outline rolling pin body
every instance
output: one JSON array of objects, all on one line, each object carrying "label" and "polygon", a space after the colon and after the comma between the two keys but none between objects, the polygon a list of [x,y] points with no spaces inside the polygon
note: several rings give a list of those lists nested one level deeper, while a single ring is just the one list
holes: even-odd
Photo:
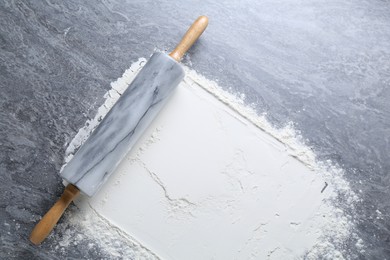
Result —
[{"label": "rolling pin body", "polygon": [[126,154],[133,146],[163,106],[166,100],[184,77],[184,72],[180,64],[169,56],[163,53],[154,53],[127,89],[121,96],[117,102],[96,128],[88,139],[80,148],[69,163],[65,167],[61,174],[63,178],[77,187],[84,193],[91,197],[96,192],[112,173]]}]

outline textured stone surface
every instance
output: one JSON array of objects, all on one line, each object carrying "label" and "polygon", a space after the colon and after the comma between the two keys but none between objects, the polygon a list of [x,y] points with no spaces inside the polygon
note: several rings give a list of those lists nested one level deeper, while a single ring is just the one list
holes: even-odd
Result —
[{"label": "textured stone surface", "polygon": [[[254,104],[260,113],[264,112],[275,125],[282,126],[291,120],[321,159],[330,159],[346,170],[346,177],[362,198],[355,215],[360,235],[368,247],[362,258],[383,259],[390,256],[390,206],[389,202],[390,168],[390,104],[390,3],[386,1],[347,0],[343,1],[249,1],[205,2],[201,4],[188,1],[174,3],[166,1],[135,2],[111,1],[94,2],[60,1],[1,1],[0,6],[0,180],[1,194],[0,198],[1,242],[0,258],[19,259],[110,258],[95,244],[88,246],[90,238],[86,237],[77,245],[58,246],[58,239],[63,235],[59,229],[39,248],[29,245],[27,238],[34,222],[51,206],[63,188],[58,173],[63,161],[65,147],[85,121],[96,113],[110,82],[118,78],[129,65],[140,57],[149,57],[156,47],[161,50],[171,50],[188,26],[199,14],[210,16],[210,24],[204,36],[190,51],[183,62],[233,92],[245,93],[248,103]],[[74,235],[85,236],[73,229]]]}]

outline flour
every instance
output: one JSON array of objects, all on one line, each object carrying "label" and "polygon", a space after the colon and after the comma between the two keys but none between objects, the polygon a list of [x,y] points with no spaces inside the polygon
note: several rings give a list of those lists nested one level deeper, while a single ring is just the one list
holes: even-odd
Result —
[{"label": "flour", "polygon": [[[102,249],[113,259],[139,259],[146,260],[159,259],[155,254],[143,246],[134,238],[123,232],[114,225],[98,214],[88,203],[86,197],[80,197],[75,201],[79,208],[71,207],[64,215],[65,220],[57,225],[56,229],[61,233],[61,238],[56,238],[52,235],[54,239],[58,240],[55,250],[65,252],[70,244],[77,245],[85,241],[87,236],[90,241],[87,246],[87,250],[92,250],[98,247]],[[73,231],[68,227],[71,226],[83,232],[75,236]]]},{"label": "flour", "polygon": [[[360,198],[350,190],[348,182],[343,179],[343,171],[330,161],[322,162],[317,160],[313,151],[306,146],[291,122],[281,129],[274,128],[267,120],[265,115],[258,115],[254,108],[245,104],[245,95],[228,93],[214,82],[185,67],[186,77],[165,109],[118,168],[116,172],[101,191],[92,199],[83,198],[76,203],[81,211],[68,216],[68,221],[78,226],[105,248],[113,258],[123,255],[132,255],[138,258],[152,259],[160,257],[170,259],[224,259],[228,258],[251,259],[291,259],[295,257],[341,259],[347,257],[341,249],[344,242],[352,237],[357,241],[357,247],[364,250],[361,240],[353,233],[354,225],[349,216],[335,204],[335,198],[342,196],[350,206]],[[70,143],[66,151],[65,163],[69,161],[76,150],[83,143],[127,87],[146,61],[141,57],[116,81],[111,84],[112,89],[105,94],[106,101],[99,109],[96,116],[85,124]],[[203,154],[212,150],[213,158]],[[119,247],[116,241],[121,241]],[[326,181],[327,187],[323,190]]]}]

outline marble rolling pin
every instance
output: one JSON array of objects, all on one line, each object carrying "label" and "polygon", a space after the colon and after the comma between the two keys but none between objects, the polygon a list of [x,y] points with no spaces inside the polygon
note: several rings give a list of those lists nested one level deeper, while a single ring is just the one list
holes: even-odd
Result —
[{"label": "marble rolling pin", "polygon": [[47,237],[58,221],[67,207],[80,192],[92,196],[106,181],[126,154],[132,147],[163,106],[168,97],[184,77],[184,72],[179,62],[184,54],[200,36],[208,25],[208,17],[200,16],[191,26],[175,49],[168,55],[161,53],[154,53],[123,94],[86,141],[79,149],[72,159],[61,172],[61,176],[70,183],[65,189],[62,195],[59,199],[34,228],[30,236],[30,241],[35,244],[39,244]]}]

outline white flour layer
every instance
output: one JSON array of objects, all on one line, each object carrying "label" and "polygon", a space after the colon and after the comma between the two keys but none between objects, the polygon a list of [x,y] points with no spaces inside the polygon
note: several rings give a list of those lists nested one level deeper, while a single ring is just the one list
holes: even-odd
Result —
[{"label": "white flour layer", "polygon": [[[163,110],[135,147],[126,157],[104,187],[91,199],[83,197],[76,203],[81,210],[68,218],[96,238],[114,258],[119,256],[152,259],[160,257],[164,259],[291,259],[300,258],[304,255],[309,259],[316,259],[320,256],[332,259],[345,258],[338,250],[346,239],[352,235],[353,225],[347,215],[331,203],[337,194],[342,194],[352,202],[358,199],[350,190],[347,182],[343,180],[341,170],[327,162],[317,162],[315,155],[309,147],[305,146],[291,124],[282,129],[276,129],[262,116],[257,115],[252,108],[244,105],[243,96],[239,98],[221,89],[216,83],[207,79],[186,67],[186,77]],[[111,84],[112,88],[105,96],[107,102],[99,109],[95,118],[87,122],[70,143],[66,152],[66,163],[70,160],[72,155],[113,105],[146,61],[142,58],[125,71],[121,78]],[[130,245],[125,253],[121,247],[115,246],[115,240]],[[328,185],[324,191],[325,181]]]}]

